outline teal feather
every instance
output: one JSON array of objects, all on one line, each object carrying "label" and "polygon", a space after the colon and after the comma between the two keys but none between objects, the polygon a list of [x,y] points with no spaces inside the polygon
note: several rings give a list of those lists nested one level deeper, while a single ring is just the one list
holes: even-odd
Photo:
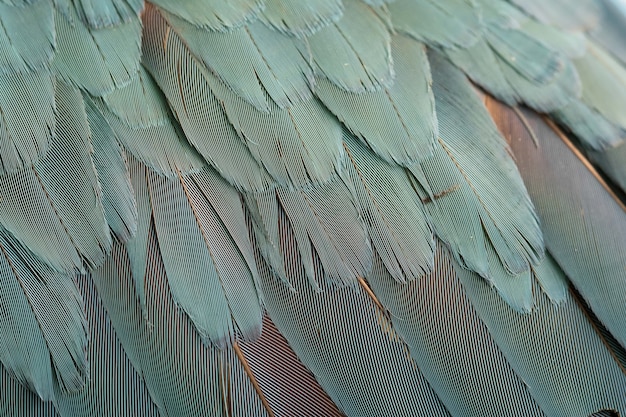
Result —
[{"label": "teal feather", "polygon": [[[260,231],[258,238],[267,250],[275,253],[266,254],[271,265],[277,271],[285,271],[280,255],[285,250],[284,243],[279,233],[281,220],[279,215],[282,210],[294,226],[294,236],[304,269],[312,286],[318,289],[322,278],[341,285],[355,285],[357,278],[365,275],[371,266],[371,250],[364,224],[361,219],[351,182],[348,178],[338,177],[328,183],[300,190],[291,190],[283,188],[247,196],[246,202],[259,223]],[[324,269],[325,275],[321,277],[314,269],[315,258],[319,260]],[[281,279],[288,283],[287,275],[282,275]]]},{"label": "teal feather", "polygon": [[[144,15],[144,24],[150,29],[144,38],[143,57],[144,63],[165,95],[187,138],[207,162],[216,168],[219,173],[231,183],[241,189],[260,190],[267,188],[273,181],[269,175],[253,157],[246,145],[238,136],[224,113],[221,105],[212,92],[207,80],[210,75],[189,53],[174,33],[168,35],[163,20],[152,7],[148,7]],[[185,76],[181,78],[181,69],[185,68]]]},{"label": "teal feather", "polygon": [[452,248],[452,252],[461,263],[490,280],[491,275],[488,248],[492,244],[500,261],[510,273],[517,274],[528,270],[529,266],[536,263],[543,255],[543,243],[536,216],[523,184],[507,151],[506,146],[472,88],[462,74],[434,52],[430,57],[434,80],[434,88],[441,138],[433,158],[420,164],[430,187],[432,197],[422,191],[422,197],[428,201],[425,206],[431,218],[436,234]]},{"label": "teal feather", "polygon": [[165,10],[172,13],[196,26],[205,28],[216,31],[226,31],[243,25],[255,19],[263,8],[263,0],[231,0],[227,2],[220,0],[155,0],[150,3],[152,3]]},{"label": "teal feather", "polygon": [[0,316],[0,359],[6,368],[21,382],[33,390],[44,400],[54,399],[53,387],[57,384],[64,391],[74,391],[82,388],[88,375],[86,358],[84,352],[87,342],[87,328],[81,299],[72,276],[57,273],[39,260],[25,247],[12,237],[5,229],[0,232],[0,304],[3,312]]},{"label": "teal feather", "polygon": [[103,266],[95,271],[94,282],[125,352],[138,358],[138,366],[153,401],[163,416],[184,416],[229,415],[244,417],[253,416],[268,416],[246,373],[242,364],[232,349],[220,350],[204,344],[190,321],[176,306],[169,292],[165,269],[159,254],[154,228],[151,228],[147,252],[149,256],[145,277],[146,287],[147,310],[144,315],[136,301],[130,269],[130,264],[124,247],[117,242],[113,244],[112,256]]},{"label": "teal feather", "polygon": [[[602,15],[602,9],[601,2],[594,0],[582,0],[578,2],[574,8],[570,8],[571,3],[566,0],[553,0],[549,1],[535,0],[508,0],[542,23],[555,26],[565,30],[574,31],[587,30],[594,27],[600,22]],[[568,13],[563,13],[566,8]]]},{"label": "teal feather", "polygon": [[[281,255],[287,267],[289,281],[293,283],[295,290],[291,289],[276,277],[258,254],[259,270],[268,313],[279,330],[285,337],[302,362],[308,367],[331,398],[344,413],[353,416],[392,415],[410,415],[424,412],[434,416],[450,416],[407,353],[404,345],[391,326],[388,319],[361,287],[338,288],[324,284],[321,292],[310,286],[301,261],[294,234],[297,230],[280,210],[280,234],[283,244]],[[313,264],[318,274],[324,274],[318,258]]]},{"label": "teal feather", "polygon": [[[622,344],[626,344],[626,329],[622,320],[626,285],[625,263],[626,257],[626,226],[623,208],[596,178],[593,172],[579,158],[580,154],[571,152],[566,143],[536,117],[525,112],[526,123],[511,121],[498,113],[493,114],[500,127],[510,131],[513,139],[512,148],[521,172],[542,223],[547,247],[557,262],[600,320]],[[557,165],[547,163],[558,156],[563,162]],[[534,139],[528,136],[527,126],[533,130]],[[538,146],[533,144],[533,140],[539,140]],[[590,247],[597,248],[592,251],[584,250]]]},{"label": "teal feather", "polygon": [[[390,36],[386,24],[372,9],[356,0],[345,0],[345,11],[342,19],[324,28],[307,38],[306,48],[301,46],[301,53],[305,56],[310,57],[315,66],[316,75],[324,76],[332,82],[345,90],[353,92],[375,91],[384,86],[390,86],[393,81],[393,64],[391,59]],[[363,31],[362,27],[367,27],[368,31]]]},{"label": "teal feather", "polygon": [[124,415],[140,415],[157,416],[157,410],[143,381],[142,375],[138,373],[129,360],[115,332],[110,319],[104,308],[90,276],[81,276],[78,281],[78,286],[85,304],[89,327],[89,344],[87,352],[87,357],[89,365],[89,379],[81,390],[74,392],[65,392],[55,385],[55,398],[54,403],[58,413],[64,416],[87,417],[97,415],[104,417],[116,417]]},{"label": "teal feather", "polygon": [[115,135],[101,114],[88,97],[84,96],[87,118],[91,132],[91,136],[93,147],[93,161],[102,191],[102,201],[106,222],[113,232],[123,241],[127,241],[137,231],[137,209],[133,191],[130,181],[125,153],[117,142]]},{"label": "teal feather", "polygon": [[[287,107],[292,101],[297,102],[300,95],[307,95],[307,85],[312,78],[312,73],[306,60],[301,56],[292,39],[267,29],[260,23],[224,32],[215,32],[196,27],[181,19],[161,11],[160,14],[171,30],[175,32],[192,54],[214,73],[238,95],[261,111],[270,111],[265,94],[282,107]],[[296,82],[296,91],[291,91],[290,84]],[[298,91],[305,92],[299,95]],[[281,78],[286,75],[286,79]]]},{"label": "teal feather", "polygon": [[401,36],[394,36],[392,40],[392,48],[396,77],[392,86],[375,92],[367,92],[360,94],[352,94],[341,89],[325,79],[319,79],[315,89],[316,94],[328,109],[336,115],[353,134],[359,137],[378,155],[392,164],[408,165],[427,158],[431,154],[437,131],[437,122],[431,85],[432,81],[429,64],[423,45]]},{"label": "teal feather", "polygon": [[[375,260],[373,271],[368,277],[368,282],[382,305],[388,309],[393,328],[407,345],[412,358],[451,415],[473,417],[510,415],[522,417],[543,416],[543,412],[530,394],[524,380],[515,373],[491,336],[491,329],[483,323],[457,280],[457,271],[463,269],[454,265],[449,254],[439,241],[436,252],[433,273],[403,285],[395,281],[388,275],[379,259]],[[483,279],[483,291],[492,294]]]},{"label": "teal feather", "polygon": [[91,94],[97,96],[108,93],[129,83],[138,71],[140,59],[141,23],[138,16],[134,17],[130,22],[121,24],[117,26],[98,29],[90,29],[79,19],[74,6],[69,6],[67,17],[57,11],[55,15],[57,50],[53,62],[53,67],[63,80],[87,91]]},{"label": "teal feather", "polygon": [[44,401],[33,392],[17,381],[0,363],[0,384],[3,388],[3,394],[0,398],[0,414],[7,417],[21,417],[25,415],[31,416],[48,417],[59,417],[51,401]]},{"label": "teal feather", "polygon": [[0,73],[15,72],[27,72],[47,69],[54,53],[55,41],[55,30],[52,4],[47,1],[39,1],[29,5],[15,6],[0,4]]},{"label": "teal feather", "polygon": [[[161,174],[172,177],[177,176],[179,172],[185,174],[199,171],[206,163],[187,141],[183,132],[168,106],[166,100],[149,74],[140,71],[140,76],[135,79],[127,86],[103,97],[103,103],[96,99],[95,103],[120,142],[126,150],[152,169]],[[142,90],[141,94],[133,95],[138,90]]]},{"label": "teal feather", "polygon": [[77,13],[83,21],[87,23],[92,29],[99,29],[105,27],[115,26],[132,21],[140,13],[143,8],[143,0],[72,0]]},{"label": "teal feather", "polygon": [[341,19],[343,12],[343,5],[341,0],[316,0],[304,2],[296,2],[285,0],[266,0],[264,9],[260,17],[263,21],[277,30],[286,34],[302,38],[313,34],[323,28]]},{"label": "teal feather", "polygon": [[148,177],[149,181],[150,198],[159,247],[173,299],[187,314],[205,343],[213,342],[216,346],[225,347],[232,343],[234,336],[234,328],[228,303],[221,281],[205,237],[199,223],[198,213],[190,201],[186,191],[177,179],[169,179],[150,173]]},{"label": "teal feather", "polygon": [[431,271],[434,246],[432,232],[425,215],[422,203],[411,187],[407,174],[401,167],[391,165],[381,160],[348,135],[343,135],[349,159],[347,172],[354,186],[360,210],[367,226],[372,245],[391,276],[398,281],[403,282],[418,278]]},{"label": "teal feather", "polygon": [[467,48],[473,45],[480,39],[482,31],[482,24],[479,17],[481,12],[474,4],[460,0],[431,1],[397,0],[388,4],[393,27],[398,31],[434,47],[451,48]]},{"label": "teal feather", "polygon": [[93,148],[90,139],[91,134],[81,93],[61,82],[57,82],[56,100],[57,104],[57,126],[64,134],[57,137],[43,159],[35,167],[37,180],[45,192],[45,197],[53,207],[71,241],[89,266],[93,266],[102,262],[110,248],[111,240],[102,202],[102,189],[98,179],[92,156]]},{"label": "teal feather", "polygon": [[[0,93],[0,174],[15,172],[24,169],[37,161],[45,154],[56,131],[55,113],[54,82],[50,73],[45,69],[37,72],[5,74],[0,75],[0,82],[2,86]],[[24,108],[29,111],[24,113]]]}]

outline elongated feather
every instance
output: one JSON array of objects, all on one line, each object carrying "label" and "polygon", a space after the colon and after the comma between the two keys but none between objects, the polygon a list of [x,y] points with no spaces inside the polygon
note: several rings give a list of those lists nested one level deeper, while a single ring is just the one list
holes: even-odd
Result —
[{"label": "elongated feather", "polygon": [[45,196],[53,206],[73,244],[90,266],[101,263],[110,248],[111,243],[108,224],[106,222],[102,200],[102,190],[97,175],[92,157],[93,149],[90,139],[90,131],[82,95],[77,90],[57,81],[56,101],[57,105],[57,127],[64,134],[58,136],[44,158],[35,166],[36,176],[45,192]]},{"label": "elongated feather", "polygon": [[431,65],[433,69],[435,98],[441,138],[433,158],[420,164],[433,194],[421,196],[428,202],[425,206],[431,217],[436,234],[451,247],[452,251],[463,264],[489,279],[490,274],[488,246],[492,244],[500,261],[509,272],[516,274],[527,271],[530,264],[536,263],[543,253],[543,243],[536,216],[523,184],[507,151],[505,142],[498,134],[477,96],[460,72],[436,54],[430,54]]},{"label": "elongated feather", "polygon": [[211,91],[207,81],[208,73],[188,52],[176,35],[166,30],[162,20],[152,7],[148,7],[144,15],[144,24],[150,29],[143,39],[144,64],[166,96],[190,143],[194,146],[207,162],[214,166],[221,175],[238,188],[257,190],[263,189],[273,182],[269,175],[252,156],[244,143],[238,136],[226,117],[220,104]]},{"label": "elongated feather", "polygon": [[[143,7],[143,0],[72,0],[79,16],[85,22],[92,28],[97,29],[111,26],[115,26],[132,21],[139,13]],[[60,3],[67,0],[62,0]]]},{"label": "elongated feather", "polygon": [[[525,11],[527,13],[543,23],[553,25],[563,29],[574,31],[577,30],[586,30],[594,27],[600,22],[602,15],[602,9],[599,1],[593,0],[583,0],[579,2],[575,8],[569,9],[570,3],[565,0],[553,0],[549,1],[533,0],[508,0]],[[565,8],[567,8],[567,13],[563,13]]]},{"label": "elongated feather", "polygon": [[99,182],[102,189],[102,201],[106,222],[113,232],[123,241],[127,241],[137,231],[137,209],[133,191],[131,186],[125,154],[116,139],[115,135],[101,114],[90,99],[84,96],[87,119],[91,132],[91,137],[94,149],[93,154],[93,160]]},{"label": "elongated feather", "polygon": [[318,80],[315,90],[316,94],[322,101],[346,126],[354,134],[366,142],[373,151],[387,161],[393,164],[407,165],[425,159],[431,154],[434,141],[438,133],[438,128],[431,86],[432,82],[428,61],[423,45],[401,36],[393,36],[392,41],[392,49],[396,72],[396,77],[392,86],[384,88],[380,91],[355,94],[345,91],[324,79]]},{"label": "elongated feather", "polygon": [[282,32],[300,37],[309,36],[326,26],[335,22],[341,18],[343,13],[343,5],[341,0],[316,0],[304,2],[294,2],[286,0],[266,0],[261,19],[278,30]]},{"label": "elongated feather", "polygon": [[347,134],[344,138],[348,154],[349,162],[347,171],[353,183],[360,209],[363,215],[373,247],[392,277],[398,281],[402,282],[418,278],[431,270],[434,244],[431,230],[421,201],[411,186],[406,172],[400,167],[391,165],[379,159]]},{"label": "elongated feather", "polygon": [[[238,95],[261,111],[269,111],[266,94],[282,107],[286,107],[300,95],[290,90],[289,84],[295,81],[298,85],[297,89],[306,93],[308,81],[312,78],[312,72],[307,61],[302,57],[292,39],[266,28],[261,24],[250,25],[225,32],[215,32],[196,27],[191,24],[168,13],[159,11],[168,28],[175,32],[192,54],[214,73]],[[288,73],[287,79],[281,78]]]},{"label": "elongated feather", "polygon": [[[312,286],[318,288],[321,280],[327,279],[342,285],[356,285],[356,279],[367,273],[371,264],[371,250],[364,224],[361,219],[350,180],[339,177],[329,183],[302,190],[279,189],[248,196],[247,203],[259,223],[263,234],[257,238],[273,253],[267,255],[272,265],[278,271],[282,270],[280,255],[285,249],[285,243],[279,233],[281,220],[279,214],[282,210],[294,226],[294,234],[302,261],[303,267]],[[320,276],[315,270],[314,265],[316,258],[323,265],[325,274]],[[289,283],[288,277],[283,274],[282,279]]]},{"label": "elongated feather", "polygon": [[[55,115],[54,81],[48,70],[43,70],[27,73],[1,74],[0,79],[2,86],[0,96],[0,174],[21,170],[40,159],[48,148],[50,141],[56,130]],[[23,109],[30,109],[26,114]]]},{"label": "elongated feather", "polygon": [[[289,272],[289,279],[298,291],[292,290],[271,273],[259,254],[259,269],[268,312],[276,326],[302,361],[313,373],[320,384],[341,410],[350,416],[393,415],[407,415],[418,414],[422,411],[434,416],[448,416],[447,412],[406,352],[405,347],[391,328],[389,322],[361,287],[338,288],[324,284],[323,291],[317,291],[309,285],[307,275],[301,262],[294,235],[285,213],[281,212],[280,233],[284,243],[282,255]],[[316,259],[314,267],[323,275],[321,264]]]},{"label": "elongated feather", "polygon": [[[379,258],[375,258],[373,271],[367,279],[381,304],[388,309],[394,329],[407,344],[412,358],[450,413],[456,416],[544,416],[541,410],[530,394],[524,382],[514,371],[490,335],[490,329],[482,322],[457,281],[455,268],[451,262],[449,253],[438,243],[436,252],[433,273],[404,285],[394,281],[388,274]],[[491,294],[487,286],[483,280],[483,290]]]},{"label": "elongated feather", "polygon": [[[239,345],[243,352],[260,387],[268,402],[275,416],[322,415],[329,417],[340,417],[344,416],[322,388],[308,369],[302,364],[285,339],[272,322],[270,318],[266,315],[263,320],[263,332],[260,338],[252,343],[243,343]],[[304,398],[306,401],[297,401]]]},{"label": "elongated feather", "polygon": [[[500,128],[507,130],[516,160],[542,223],[547,246],[555,259],[591,307],[594,312],[620,343],[626,344],[626,330],[622,321],[626,283],[626,255],[624,251],[626,247],[626,214],[623,208],[603,186],[590,166],[578,152],[573,152],[564,136],[559,137],[552,129],[540,121],[538,117],[525,112],[526,124],[507,115],[507,111],[490,101],[490,109]],[[527,127],[533,130],[533,136],[539,143],[535,147]],[[562,162],[556,165],[551,163],[557,156]]]},{"label": "elongated feather", "polygon": [[4,367],[0,362],[0,384],[3,388],[3,394],[0,398],[0,412],[3,416],[10,417],[21,417],[25,415],[43,417],[59,417],[51,401],[44,401],[33,392],[20,383],[8,373]]},{"label": "elongated feather", "polygon": [[355,0],[346,0],[344,4],[345,10],[343,18],[336,23],[326,27],[307,38],[307,48],[301,51],[306,56],[311,55],[312,60],[316,65],[316,74],[322,75],[343,89],[354,92],[375,91],[381,87],[391,85],[393,78],[393,70],[390,46],[390,35],[385,24],[371,8]]},{"label": "elongated feather", "polygon": [[132,365],[116,335],[111,322],[99,299],[90,276],[81,276],[77,282],[84,302],[90,330],[87,357],[89,364],[89,379],[81,390],[74,392],[64,392],[55,385],[55,406],[58,412],[63,416],[87,417],[95,415],[115,417],[123,415],[136,415],[157,416],[157,410],[143,381],[141,376]]},{"label": "elongated feather", "polygon": [[96,271],[95,283],[124,349],[138,359],[138,364],[152,399],[158,407],[162,416],[200,416],[229,414],[235,416],[267,416],[266,411],[240,361],[232,349],[219,350],[204,344],[190,321],[175,305],[169,292],[164,266],[160,258],[155,233],[152,228],[148,250],[149,258],[145,274],[147,307],[145,315],[141,312],[134,291],[128,258],[124,249],[118,242],[114,243],[112,256],[104,266]]},{"label": "elongated feather", "polygon": [[62,391],[73,391],[81,388],[87,377],[87,365],[84,351],[87,343],[87,328],[81,299],[72,276],[57,273],[39,260],[3,229],[0,235],[0,308],[2,312],[0,322],[0,359],[17,379],[32,389],[44,400],[54,399],[54,385],[58,383]]}]

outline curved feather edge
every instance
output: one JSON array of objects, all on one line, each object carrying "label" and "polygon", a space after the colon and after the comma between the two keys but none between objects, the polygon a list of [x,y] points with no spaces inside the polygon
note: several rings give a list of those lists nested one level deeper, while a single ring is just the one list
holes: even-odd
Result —
[{"label": "curved feather edge", "polygon": [[[307,274],[302,264],[294,233],[285,214],[281,209],[279,231],[284,243],[283,258],[292,288],[286,285],[273,274],[257,249],[256,256],[267,310],[274,323],[303,363],[312,371],[317,380],[341,411],[352,416],[390,415],[411,415],[425,411],[434,416],[449,416],[447,412],[409,356],[404,345],[393,331],[388,320],[360,286],[340,288],[323,284],[323,292],[309,285]],[[313,264],[318,274],[324,274],[318,257]]]},{"label": "curved feather edge", "polygon": [[36,392],[44,400],[54,399],[54,385],[59,386],[62,391],[74,391],[82,388],[88,376],[88,366],[85,351],[87,343],[87,325],[82,300],[72,276],[58,273],[39,260],[6,231],[0,234],[0,302],[3,312],[0,322],[0,359],[6,368],[20,381]]},{"label": "curved feather edge", "polygon": [[239,359],[232,349],[220,350],[204,344],[188,317],[176,307],[168,290],[165,268],[161,259],[154,228],[151,228],[148,243],[148,258],[145,275],[146,311],[142,312],[135,293],[134,283],[138,280],[132,276],[130,263],[124,245],[114,241],[112,255],[106,263],[94,272],[94,282],[121,343],[129,357],[136,358],[133,364],[143,377],[151,397],[163,416],[190,416],[223,415],[229,413],[234,416],[266,416],[267,413]]},{"label": "curved feather edge", "polygon": [[[436,234],[450,246],[458,261],[490,280],[493,272],[499,272],[498,260],[511,274],[520,274],[529,270],[529,266],[537,263],[543,257],[543,241],[534,209],[504,141],[497,131],[475,92],[462,74],[440,56],[433,53],[429,55],[434,79],[434,88],[440,131],[439,145],[432,158],[410,168],[411,172],[418,178],[414,183],[423,200]],[[419,175],[425,175],[428,184],[426,189],[419,183]],[[498,257],[489,257],[490,246],[494,249]],[[510,276],[511,280],[520,279],[530,280],[530,275],[526,274],[525,278]]]},{"label": "curved feather edge", "polygon": [[[510,415],[515,416],[544,416],[543,412],[530,394],[524,380],[517,375],[490,335],[491,329],[481,321],[468,298],[460,287],[456,277],[455,267],[447,250],[438,241],[433,270],[431,274],[405,284],[394,281],[385,269],[379,257],[375,257],[372,273],[367,276],[367,280],[380,303],[389,312],[393,328],[407,345],[412,358],[437,395],[452,415],[473,417]],[[483,280],[483,291],[494,294]],[[512,313],[517,314],[507,306]]]},{"label": "curved feather edge", "polygon": [[51,401],[44,401],[36,394],[18,382],[8,372],[0,362],[0,388],[3,394],[0,398],[0,415],[7,417],[23,417],[23,415],[41,417],[59,417]]},{"label": "curved feather edge", "polygon": [[286,0],[265,0],[265,8],[260,16],[261,20],[275,29],[288,35],[292,35],[301,38],[313,35],[316,32],[329,25],[338,21],[343,15],[344,6],[342,0],[316,0],[304,2],[294,2]]},{"label": "curved feather edge", "polygon": [[255,19],[263,8],[264,0],[234,0],[227,3],[220,0],[207,0],[204,2],[200,2],[192,0],[155,0],[150,3],[152,3],[174,14],[200,28],[204,28],[216,31],[227,31],[241,26],[246,23]]},{"label": "curved feather edge", "polygon": [[555,126],[544,123],[538,116],[522,110],[524,121],[510,109],[498,104],[495,100],[487,100],[487,104],[495,121],[510,141],[516,161],[541,221],[547,247],[557,262],[601,321],[622,345],[626,345],[626,328],[623,320],[626,283],[626,211],[585,158]]}]

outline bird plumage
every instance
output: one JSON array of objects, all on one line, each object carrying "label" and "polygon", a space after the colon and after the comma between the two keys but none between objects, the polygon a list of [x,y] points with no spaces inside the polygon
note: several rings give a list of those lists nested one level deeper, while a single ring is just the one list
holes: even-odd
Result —
[{"label": "bird plumage", "polygon": [[0,415],[65,416],[290,416],[294,415],[609,416],[626,412],[626,207],[624,203],[626,108],[626,16],[612,0],[586,0],[575,6],[560,0],[317,0],[306,2],[283,0],[153,0],[0,0]]}]

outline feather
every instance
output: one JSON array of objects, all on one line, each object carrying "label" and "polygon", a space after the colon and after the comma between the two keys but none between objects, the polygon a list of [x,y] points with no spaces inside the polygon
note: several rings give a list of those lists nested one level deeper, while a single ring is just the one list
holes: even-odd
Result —
[{"label": "feather", "polygon": [[375,91],[384,86],[390,86],[394,77],[390,45],[391,41],[389,32],[385,24],[371,8],[355,0],[346,0],[344,4],[345,10],[343,18],[335,23],[324,28],[307,38],[307,48],[302,47],[301,53],[305,56],[311,56],[312,61],[315,65],[316,74],[322,75],[338,86],[348,91],[354,92]]},{"label": "feather", "polygon": [[254,190],[263,190],[273,182],[270,176],[253,157],[243,141],[239,138],[223,112],[223,108],[211,91],[207,79],[210,75],[188,52],[176,35],[167,31],[161,18],[152,7],[148,7],[144,15],[144,25],[150,29],[144,39],[144,64],[164,93],[187,138],[207,162],[216,168],[219,173],[232,184],[241,189]]},{"label": "feather", "polygon": [[286,0],[266,0],[265,5],[265,9],[261,15],[262,20],[276,29],[281,32],[299,37],[305,37],[313,34],[323,28],[339,20],[343,14],[343,5],[341,0],[316,0],[304,2],[294,2]]},{"label": "feather", "polygon": [[[577,3],[577,7],[570,10],[570,3],[566,0],[552,0],[547,2],[540,0],[508,0],[542,23],[556,26],[562,29],[573,31],[580,30],[585,30],[595,27],[600,22],[602,15],[602,9],[599,2],[595,0],[583,0]],[[566,8],[568,13],[563,13]]]},{"label": "feather", "polygon": [[536,264],[543,254],[543,243],[536,216],[523,184],[507,151],[506,145],[488,116],[474,91],[461,74],[441,57],[433,53],[430,58],[434,79],[434,88],[441,138],[433,158],[420,164],[430,187],[431,195],[423,193],[422,198],[427,200],[425,207],[431,218],[436,234],[450,246],[458,261],[490,280],[493,257],[488,256],[488,246],[492,245],[499,260],[510,273],[518,274],[528,270],[529,265]]},{"label": "feather", "polygon": [[[490,330],[480,319],[458,281],[455,268],[462,269],[452,263],[450,254],[438,243],[436,251],[433,273],[403,285],[390,278],[379,258],[375,259],[372,272],[367,279],[379,302],[389,311],[393,328],[406,344],[415,363],[450,413],[456,416],[543,416],[541,410],[528,391],[525,381],[517,376],[490,335]],[[484,291],[491,294],[486,284],[482,281]]]},{"label": "feather", "polygon": [[[187,141],[183,132],[171,112],[160,90],[150,75],[142,70],[137,77],[127,86],[103,97],[104,103],[94,100],[98,108],[115,134],[118,141],[139,160],[160,174],[173,177],[180,173],[186,174],[199,171],[206,163]],[[138,90],[142,92],[137,95],[133,94]]]},{"label": "feather", "polygon": [[0,73],[18,72],[22,73],[47,69],[54,53],[55,46],[53,8],[51,3],[46,1],[39,1],[29,5],[13,6],[0,3]]},{"label": "feather", "polygon": [[[541,122],[537,116],[524,112],[525,123],[507,115],[509,110],[505,110],[494,102],[489,102],[489,107],[500,129],[507,131],[516,160],[542,223],[547,248],[597,316],[621,344],[626,344],[626,329],[622,320],[626,285],[626,241],[626,215],[623,207],[598,179],[597,174],[579,152],[573,152],[571,145],[563,135],[558,135],[548,126]],[[561,162],[557,164],[549,163],[558,157]],[[536,146],[531,136],[538,141]],[[584,248],[596,248],[591,251]]]},{"label": "feather", "polygon": [[57,48],[53,63],[53,67],[63,80],[82,89],[87,90],[90,94],[98,96],[112,91],[130,82],[137,72],[140,60],[141,24],[138,16],[127,23],[123,23],[117,26],[98,29],[90,29],[80,20],[73,5],[67,7],[68,14],[64,15],[57,10],[55,16]]},{"label": "feather", "polygon": [[[192,54],[232,89],[234,93],[262,111],[270,111],[265,95],[267,94],[282,107],[286,107],[300,95],[297,91],[306,91],[308,82],[312,77],[312,72],[307,61],[301,56],[293,40],[276,32],[267,29],[260,23],[224,32],[215,32],[202,29],[162,11],[158,12],[170,30],[175,32]],[[297,83],[296,92],[290,90],[289,83]],[[289,74],[285,80],[280,77]]]},{"label": "feather", "polygon": [[233,349],[220,350],[204,344],[188,318],[176,307],[168,290],[167,280],[157,244],[155,232],[152,227],[147,252],[149,256],[145,275],[146,285],[147,310],[144,316],[136,299],[127,254],[120,242],[114,242],[111,258],[100,268],[95,271],[94,282],[125,351],[138,359],[137,363],[153,401],[158,406],[160,414],[166,416],[200,416],[229,414],[235,416],[267,416],[266,411],[241,363]]},{"label": "feather", "polygon": [[78,281],[82,298],[85,302],[90,332],[87,356],[89,364],[89,378],[86,384],[81,390],[74,392],[65,392],[55,387],[55,407],[62,416],[82,416],[86,417],[95,415],[115,417],[123,415],[142,415],[153,416],[157,415],[157,410],[142,379],[127,357],[116,335],[110,320],[102,305],[90,276],[81,276]]},{"label": "feather", "polygon": [[[72,0],[77,12],[81,19],[94,29],[118,25],[132,21],[139,13],[143,8],[143,0]],[[69,0],[56,0],[60,3]]]},{"label": "feather", "polygon": [[[21,170],[38,161],[45,153],[56,130],[55,114],[54,82],[50,73],[46,69],[29,73],[0,74],[0,82],[2,86],[0,93],[0,174],[12,173]],[[30,109],[26,115],[23,109]]]},{"label": "feather", "polygon": [[3,388],[3,394],[0,398],[0,414],[6,417],[21,417],[25,415],[43,417],[59,417],[50,401],[43,401],[33,392],[15,380],[0,363],[0,384]]},{"label": "feather", "polygon": [[[297,291],[291,289],[272,273],[257,252],[258,265],[268,313],[278,329],[304,364],[310,369],[319,383],[342,411],[351,416],[392,415],[404,415],[419,414],[421,410],[433,416],[448,416],[447,412],[406,352],[405,347],[392,330],[388,320],[360,286],[339,288],[324,284],[322,292],[310,286],[297,248],[295,232],[285,214],[281,209],[280,234],[284,244],[281,254],[287,267],[289,278]],[[313,263],[318,274],[323,275],[322,267],[317,258]]]},{"label": "feather", "polygon": [[216,31],[224,31],[241,26],[246,23],[255,19],[263,7],[263,0],[230,0],[228,3],[221,0],[155,0],[150,2],[165,10],[172,13],[196,26],[205,28]]},{"label": "feather", "polygon": [[392,41],[392,51],[397,75],[393,85],[380,91],[354,94],[345,91],[324,79],[319,79],[314,92],[329,110],[335,114],[353,134],[361,138],[378,155],[390,163],[394,164],[407,165],[427,158],[431,154],[434,141],[437,134],[437,122],[431,86],[432,82],[428,61],[423,45],[400,36],[393,36]]},{"label": "feather", "polygon": [[137,208],[129,176],[126,157],[113,132],[93,103],[88,97],[84,96],[87,119],[92,134],[91,138],[94,149],[93,154],[93,161],[102,190],[102,202],[106,221],[111,230],[123,241],[127,241],[137,230]]},{"label": "feather", "polygon": [[430,226],[425,216],[423,204],[412,188],[406,173],[403,169],[380,160],[356,141],[348,134],[344,138],[349,160],[347,172],[351,179],[356,193],[358,203],[368,230],[373,247],[393,278],[402,282],[420,277],[431,270],[434,244]]},{"label": "feather", "polygon": [[479,10],[473,3],[456,0],[435,1],[429,0],[424,1],[404,0],[398,0],[388,4],[393,27],[398,31],[434,47],[451,48],[467,48],[475,44],[481,38],[482,26],[479,16]]},{"label": "feather", "polygon": [[16,378],[34,391],[44,400],[50,400],[54,398],[53,388],[56,382],[62,391],[74,391],[82,387],[87,377],[87,364],[84,351],[87,343],[87,328],[81,299],[72,277],[57,273],[33,256],[31,252],[12,237],[5,229],[0,234],[0,321],[0,359],[4,365]]}]

